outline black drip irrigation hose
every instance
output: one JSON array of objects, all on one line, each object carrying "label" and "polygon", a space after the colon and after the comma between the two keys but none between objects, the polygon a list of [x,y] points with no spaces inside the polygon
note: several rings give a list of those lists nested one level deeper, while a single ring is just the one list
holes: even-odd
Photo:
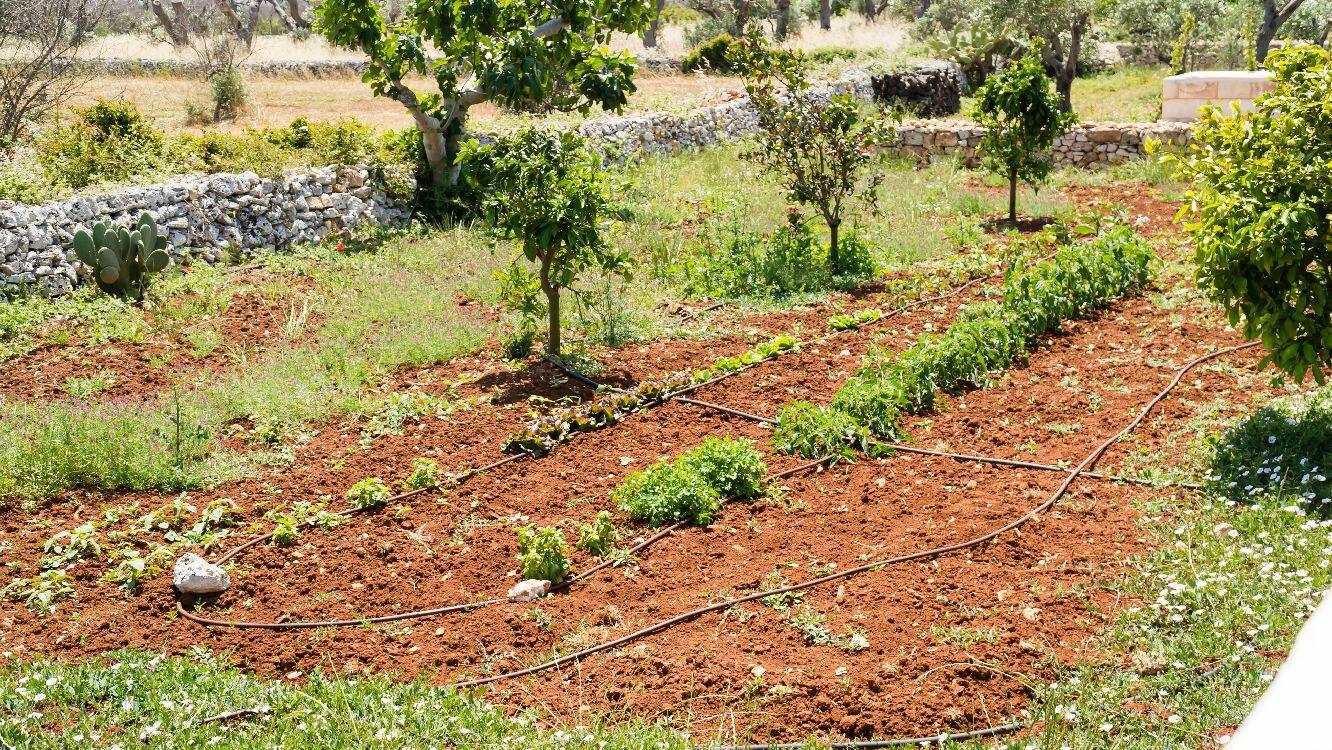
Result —
[{"label": "black drip irrigation hose", "polygon": [[[314,629],[329,627],[349,627],[402,621],[468,611],[498,604],[519,602],[515,597],[489,599],[379,616],[368,616],[359,618],[310,621],[243,621],[214,619],[200,616],[186,608],[183,601],[177,600],[177,613],[196,624],[212,627],[277,630]],[[615,564],[615,560],[607,559],[594,566],[553,586],[548,594],[565,590],[588,579],[595,574]],[[625,551],[625,556],[632,556],[662,540],[684,526],[684,522],[678,522],[667,527]],[[772,475],[773,479],[781,479],[821,466],[829,461],[831,456],[811,461]],[[252,538],[217,560],[219,566],[232,559],[242,551],[271,537],[272,533]],[[394,501],[417,495],[426,490],[414,490],[389,499]],[[348,516],[361,509],[348,509],[334,515]],[[495,465],[474,470],[473,474]],[[508,461],[521,457],[513,456]]]}]

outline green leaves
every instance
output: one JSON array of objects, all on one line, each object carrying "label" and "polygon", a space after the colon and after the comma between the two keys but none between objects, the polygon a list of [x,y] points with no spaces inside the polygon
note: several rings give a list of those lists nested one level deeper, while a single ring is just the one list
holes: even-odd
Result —
[{"label": "green leaves", "polygon": [[1241,324],[1246,336],[1260,337],[1271,364],[1298,382],[1310,374],[1321,384],[1332,364],[1332,312],[1328,291],[1332,281],[1332,108],[1332,56],[1317,47],[1301,46],[1272,52],[1266,63],[1274,73],[1275,90],[1257,100],[1254,112],[1225,114],[1215,108],[1204,111],[1187,154],[1177,161],[1181,174],[1194,180],[1189,211],[1181,214],[1195,242],[1196,281],[1209,297],[1224,306],[1232,323]]},{"label": "green leaves", "polygon": [[611,494],[633,518],[657,527],[684,520],[706,527],[726,498],[751,499],[759,495],[767,468],[750,440],[708,437],[700,446],[685,453],[673,462],[657,464],[627,477]]},{"label": "green leaves", "polygon": [[523,578],[549,581],[553,584],[562,582],[572,567],[567,559],[568,547],[561,531],[553,527],[526,527],[518,529],[519,556],[520,570]]}]

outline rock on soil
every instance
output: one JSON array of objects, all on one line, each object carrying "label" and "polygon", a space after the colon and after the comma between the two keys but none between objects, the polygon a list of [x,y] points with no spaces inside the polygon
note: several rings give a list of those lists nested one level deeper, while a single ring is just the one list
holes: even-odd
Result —
[{"label": "rock on soil", "polygon": [[219,566],[210,563],[195,553],[186,553],[177,560],[173,570],[173,583],[176,589],[182,593],[197,594],[208,594],[226,591],[231,585],[229,574]]},{"label": "rock on soil", "polygon": [[551,581],[536,579],[526,579],[514,585],[508,592],[507,596],[514,601],[523,602],[534,600],[547,594],[551,588]]}]

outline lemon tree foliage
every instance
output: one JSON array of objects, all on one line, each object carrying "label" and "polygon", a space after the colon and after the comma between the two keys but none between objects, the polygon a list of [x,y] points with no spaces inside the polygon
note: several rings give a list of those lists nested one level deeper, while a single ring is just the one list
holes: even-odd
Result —
[{"label": "lemon tree foliage", "polygon": [[[413,0],[407,4],[401,21],[391,23],[378,0],[325,0],[316,6],[317,28],[334,45],[364,52],[371,61],[364,78],[376,95],[395,99],[409,111],[419,132],[434,186],[457,186],[460,176],[456,156],[464,139],[468,108],[487,101],[508,104],[538,101],[566,111],[587,109],[594,105],[615,111],[623,107],[633,92],[634,57],[624,52],[611,52],[607,45],[613,32],[637,35],[647,23],[651,11],[646,0]],[[406,83],[411,76],[432,79],[438,92],[420,93]]]},{"label": "lemon tree foliage", "polygon": [[1257,100],[1255,112],[1227,114],[1213,108],[1203,114],[1188,152],[1180,159],[1181,174],[1194,180],[1187,225],[1194,241],[1198,284],[1210,297],[1224,306],[1233,325],[1242,323],[1245,336],[1260,336],[1269,362],[1299,382],[1309,373],[1321,384],[1332,361],[1332,107],[1332,55],[1318,47],[1302,46],[1273,52],[1266,60],[1275,78],[1275,90]]},{"label": "lemon tree foliage", "polygon": [[759,36],[747,36],[736,55],[746,80],[746,90],[757,112],[759,129],[755,147],[746,156],[781,181],[791,201],[811,208],[821,216],[829,230],[828,262],[833,273],[846,271],[840,252],[840,229],[849,209],[857,206],[871,210],[877,201],[877,188],[883,177],[883,171],[868,169],[876,157],[876,147],[890,143],[894,136],[887,118],[879,114],[867,116],[852,94],[832,94],[810,88],[805,61],[800,52],[769,48]]},{"label": "lemon tree foliage", "polygon": [[1017,187],[1020,181],[1037,187],[1047,179],[1053,167],[1050,151],[1056,138],[1076,123],[1075,114],[1060,111],[1060,98],[1052,90],[1038,51],[1033,51],[990,76],[978,92],[973,116],[986,130],[980,145],[983,166],[1008,180],[1009,186],[1009,222],[1015,224]]},{"label": "lemon tree foliage", "polygon": [[538,264],[537,278],[547,301],[548,329],[546,353],[557,357],[561,355],[560,292],[571,286],[582,271],[595,267],[608,272],[627,273],[628,255],[611,249],[602,230],[610,205],[599,155],[588,148],[584,140],[574,133],[524,129],[483,146],[473,141],[459,154],[459,162],[475,166],[469,178],[486,187],[482,206],[492,226],[501,236],[519,241],[526,260]]}]

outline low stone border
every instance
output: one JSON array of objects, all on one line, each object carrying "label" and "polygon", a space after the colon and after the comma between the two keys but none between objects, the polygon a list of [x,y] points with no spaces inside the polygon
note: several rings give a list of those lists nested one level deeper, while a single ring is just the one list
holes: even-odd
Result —
[{"label": "low stone border", "polygon": [[[1189,143],[1192,126],[1188,123],[1162,122],[1138,123],[1105,123],[1082,123],[1055,140],[1052,152],[1056,165],[1084,168],[1100,168],[1123,163],[1143,157],[1145,140],[1151,139],[1168,146],[1181,147]],[[890,154],[926,160],[956,158],[968,166],[976,166],[980,160],[976,150],[986,130],[973,122],[924,120],[905,122],[898,126],[896,143],[888,149]]]},{"label": "low stone border", "polygon": [[0,201],[0,280],[7,291],[23,286],[36,286],[51,296],[69,292],[76,285],[92,282],[91,270],[77,261],[70,242],[74,232],[104,218],[130,226],[143,211],[150,211],[168,236],[169,250],[176,259],[213,263],[225,260],[229,251],[287,247],[321,240],[330,234],[363,224],[396,225],[411,219],[411,205],[386,194],[367,167],[332,167],[290,170],[281,178],[264,178],[252,172],[183,177],[159,184],[129,187],[94,196],[83,196],[31,206]]},{"label": "low stone border", "polygon": [[[147,209],[169,233],[169,247],[176,258],[212,263],[224,259],[230,249],[282,248],[314,241],[362,224],[396,225],[411,219],[410,205],[389,196],[373,171],[363,166],[290,170],[280,179],[261,178],[253,172],[185,177],[155,185],[139,186],[31,206],[0,203],[0,288],[36,285],[48,294],[62,294],[91,279],[90,270],[76,261],[70,242],[73,232],[103,218],[128,224]],[[757,127],[757,114],[746,96],[680,114],[656,113],[588,121],[577,126],[582,135],[604,145],[612,160],[639,154],[675,153],[703,148],[751,135]],[[1148,137],[1176,147],[1187,144],[1191,127],[1186,123],[1096,123],[1080,125],[1055,141],[1054,158],[1058,165],[1096,168],[1140,158]],[[890,154],[925,160],[955,158],[974,166],[983,128],[962,120],[912,120],[898,125],[896,143],[887,149]],[[859,70],[816,89],[825,93],[848,93],[870,102],[885,88],[882,79]],[[931,94],[932,103],[948,100]]]}]

